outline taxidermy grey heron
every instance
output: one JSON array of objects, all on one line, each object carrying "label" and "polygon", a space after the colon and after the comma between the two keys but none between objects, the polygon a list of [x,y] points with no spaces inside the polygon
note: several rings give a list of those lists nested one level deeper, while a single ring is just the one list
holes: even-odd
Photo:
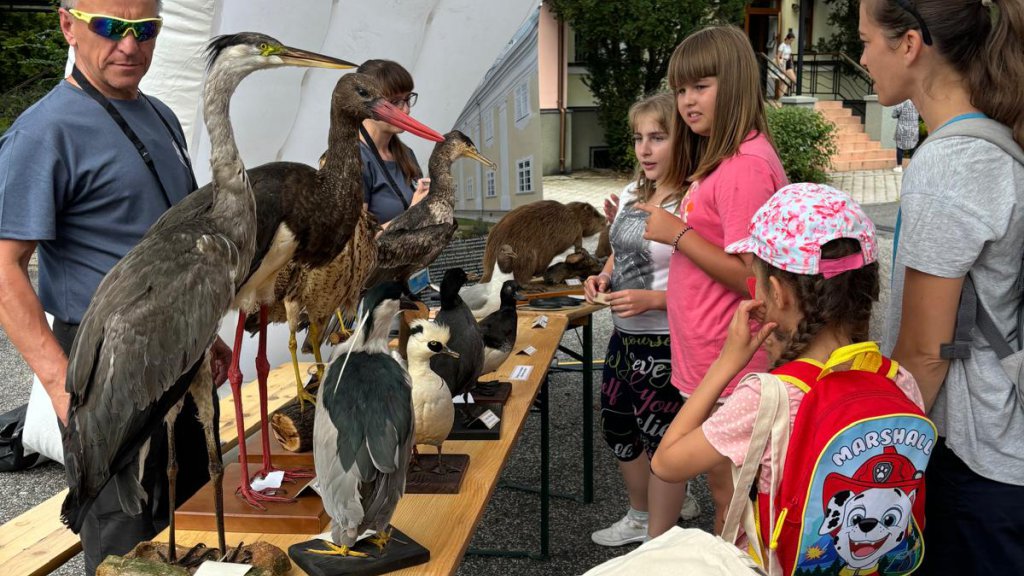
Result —
[{"label": "taxidermy grey heron", "polygon": [[[116,482],[122,510],[131,515],[140,514],[147,497],[140,482],[140,459],[148,448],[148,439],[163,422],[168,426],[168,472],[170,508],[174,510],[176,469],[172,421],[186,392],[191,391],[203,417],[210,454],[210,471],[215,485],[219,543],[224,552],[221,463],[212,414],[213,390],[205,354],[216,338],[218,326],[250,268],[256,232],[254,197],[232,134],[229,112],[230,97],[242,79],[255,70],[284,66],[354,68],[354,64],[286,46],[264,34],[242,33],[216,37],[207,45],[208,75],[204,91],[205,122],[211,139],[212,202],[208,210],[150,232],[114,266],[101,283],[84,316],[70,356],[66,380],[71,399],[68,425],[63,436],[69,492],[62,506],[62,520],[77,534],[99,491],[110,481]],[[170,555],[174,561],[174,516],[171,512]]]},{"label": "taxidermy grey heron", "polygon": [[309,550],[318,553],[347,556],[366,556],[350,549],[365,530],[374,531],[373,541],[382,551],[389,537],[388,526],[398,502],[404,493],[406,475],[414,441],[414,416],[409,375],[388,351],[389,329],[394,316],[398,313],[407,288],[402,283],[388,282],[371,288],[363,301],[364,316],[354,335],[335,351],[319,389],[314,425],[313,449],[316,471],[325,510],[332,519],[332,540],[327,551]]},{"label": "taxidermy grey heron", "polygon": [[378,239],[378,262],[375,270],[365,282],[367,287],[389,280],[407,282],[412,274],[432,263],[451,240],[457,228],[454,206],[454,181],[451,174],[452,162],[461,157],[471,158],[493,169],[497,165],[479,153],[471,140],[460,131],[454,130],[444,136],[444,141],[436,144],[429,159],[428,168],[431,181],[429,192],[424,200],[414,205],[390,222],[387,228]]},{"label": "taxidermy grey heron", "polygon": [[[315,312],[326,305],[328,316],[339,304],[335,295],[354,285],[357,291],[376,256],[374,251],[367,262],[365,236],[372,240],[364,213],[361,168],[358,146],[358,129],[363,119],[372,118],[385,121],[422,137],[437,141],[444,137],[411,118],[384,98],[382,89],[372,77],[354,73],[341,77],[333,90],[327,152],[321,170],[296,162],[271,162],[248,171],[256,203],[256,245],[248,273],[231,307],[240,311],[233,350],[240,351],[244,327],[259,334],[256,368],[259,389],[263,462],[256,476],[265,476],[275,470],[270,459],[266,382],[270,367],[266,357],[266,327],[269,319],[289,321],[293,331],[289,342],[300,403],[314,399],[303,388],[296,352],[295,331],[300,309]],[[185,205],[172,216],[163,218],[155,226],[170,226],[208,210],[213,200],[213,188],[205,187],[188,196],[180,205]],[[250,504],[262,510],[261,501],[284,501],[291,500],[271,493],[252,491],[245,446],[239,445],[239,456],[244,474],[239,494]],[[241,385],[241,374],[236,355],[232,367],[232,387]],[[284,470],[288,479],[313,475],[302,470]],[[350,255],[357,266],[335,265]],[[311,323],[312,332],[323,324]],[[239,430],[245,429],[239,414]],[[329,301],[321,306],[318,297]],[[235,394],[238,409],[241,395]],[[315,350],[318,364],[322,361]]]}]

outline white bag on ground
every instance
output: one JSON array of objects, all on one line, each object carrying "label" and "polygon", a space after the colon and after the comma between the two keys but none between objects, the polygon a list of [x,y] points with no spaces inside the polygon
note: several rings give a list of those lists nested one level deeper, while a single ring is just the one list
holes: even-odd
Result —
[{"label": "white bag on ground", "polygon": [[691,574],[705,576],[752,576],[764,573],[753,559],[733,545],[700,529],[675,527],[656,538],[647,542],[628,554],[608,561],[588,571],[584,576],[611,576],[615,575],[672,576]]},{"label": "white bag on ground", "polygon": [[[64,460],[62,439],[56,414],[49,397],[37,376],[33,375],[32,389],[28,405],[23,433],[23,444],[27,453],[37,452],[43,456],[37,465],[47,458],[63,464]],[[52,316],[47,314],[47,321],[52,325]]]}]

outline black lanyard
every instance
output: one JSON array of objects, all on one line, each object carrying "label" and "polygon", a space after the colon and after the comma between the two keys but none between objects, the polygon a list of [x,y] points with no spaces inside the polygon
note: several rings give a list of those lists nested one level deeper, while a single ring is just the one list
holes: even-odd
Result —
[{"label": "black lanyard", "polygon": [[360,132],[364,139],[367,146],[371,151],[388,182],[391,189],[399,198],[403,206],[403,210],[409,210],[410,204],[392,177],[378,151],[374,142],[368,133],[364,126],[360,126]]},{"label": "black lanyard", "polygon": [[[145,146],[113,104],[90,83],[77,67],[73,67],[71,76],[83,91],[103,107],[134,146],[149,170],[153,175],[169,208],[174,205],[161,180],[150,154]],[[150,105],[165,127],[187,168],[191,181],[191,191],[198,188],[187,151],[183,143],[179,141],[174,131],[164,117],[148,98],[139,91],[139,95]]]}]

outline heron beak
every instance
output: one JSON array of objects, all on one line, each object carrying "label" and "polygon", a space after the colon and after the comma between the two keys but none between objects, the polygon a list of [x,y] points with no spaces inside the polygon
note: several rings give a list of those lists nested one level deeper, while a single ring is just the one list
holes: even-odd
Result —
[{"label": "heron beak", "polygon": [[466,157],[474,159],[493,170],[497,168],[497,164],[484,156],[474,148],[469,148],[464,151],[462,155]]},{"label": "heron beak", "polygon": [[456,359],[460,357],[459,353],[453,350],[446,346],[445,346],[442,351],[441,350],[440,354],[444,354]]},{"label": "heron beak", "polygon": [[288,65],[303,67],[311,67],[335,69],[353,69],[358,67],[358,65],[344,60],[338,59],[313,52],[285,46],[275,54]]},{"label": "heron beak", "polygon": [[399,109],[385,99],[380,98],[371,105],[371,109],[374,119],[385,122],[427,140],[438,142],[444,141],[444,137],[439,133],[431,128],[421,123]]}]

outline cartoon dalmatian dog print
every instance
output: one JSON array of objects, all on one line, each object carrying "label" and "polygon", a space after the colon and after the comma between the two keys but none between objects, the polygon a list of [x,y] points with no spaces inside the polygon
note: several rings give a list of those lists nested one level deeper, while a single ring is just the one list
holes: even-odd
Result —
[{"label": "cartoon dalmatian dog print", "polygon": [[851,478],[834,472],[826,478],[823,492],[825,516],[819,530],[820,535],[831,535],[837,554],[855,574],[865,576],[878,573],[877,567],[880,560],[909,537],[912,528],[914,503],[924,474],[916,470],[910,460],[896,452],[894,447],[886,447],[883,453],[867,460]]}]

